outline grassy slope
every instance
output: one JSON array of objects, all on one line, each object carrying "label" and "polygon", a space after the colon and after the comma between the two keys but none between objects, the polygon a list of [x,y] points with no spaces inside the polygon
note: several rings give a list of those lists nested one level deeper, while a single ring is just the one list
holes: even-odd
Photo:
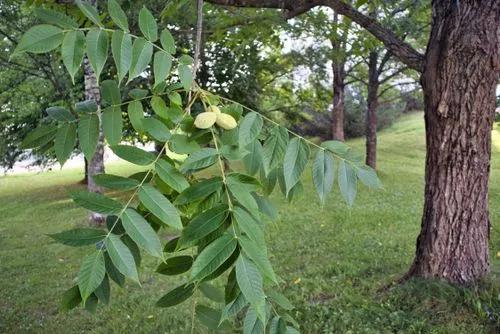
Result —
[{"label": "grassy slope", "polygon": [[[424,136],[422,115],[408,115],[391,128],[380,134],[379,145],[380,174],[385,187],[384,191],[371,191],[361,187],[354,209],[350,210],[340,201],[337,191],[322,210],[318,205],[308,175],[304,195],[292,204],[287,204],[277,194],[274,199],[280,209],[281,221],[269,228],[270,249],[276,270],[285,281],[283,289],[297,307],[296,316],[303,325],[303,333],[494,333],[494,316],[500,317],[500,260],[494,256],[500,247],[500,129],[494,130],[494,141],[491,185],[492,251],[493,275],[478,291],[457,289],[437,282],[413,282],[382,292],[378,290],[401,276],[411,263],[420,222],[423,186]],[[149,332],[183,333],[190,328],[190,303],[171,309],[158,309],[153,306],[155,300],[178,283],[175,279],[152,274],[150,270],[143,270],[141,277],[143,284],[142,289],[129,283],[126,290],[113,289],[112,304],[92,315],[80,310],[66,314],[57,312],[58,301],[62,292],[69,287],[78,269],[78,259],[87,251],[54,244],[44,235],[85,224],[84,210],[78,208],[68,199],[67,190],[80,187],[74,184],[83,177],[77,170],[33,175],[10,176],[0,179],[0,332],[50,332],[55,333],[94,332],[100,333]],[[121,165],[108,168],[113,173],[128,173],[131,166]],[[350,143],[362,151],[363,140],[355,140]],[[147,257],[142,260],[151,269],[154,265],[153,259]]]}]

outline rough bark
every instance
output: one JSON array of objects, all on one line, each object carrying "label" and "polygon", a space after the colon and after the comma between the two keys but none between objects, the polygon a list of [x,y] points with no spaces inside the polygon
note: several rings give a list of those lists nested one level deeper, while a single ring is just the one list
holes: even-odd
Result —
[{"label": "rough bark", "polygon": [[369,55],[369,70],[367,103],[366,122],[366,159],[365,163],[374,169],[376,169],[377,153],[377,118],[378,96],[379,82],[378,59],[379,56],[377,51],[372,51]]},{"label": "rough bark", "polygon": [[[94,156],[87,164],[87,169],[86,173],[87,181],[87,187],[88,191],[93,192],[102,193],[103,189],[96,184],[93,179],[93,175],[104,173],[104,137],[101,125],[100,125],[99,138]],[[100,91],[94,71],[93,71],[87,58],[85,58],[84,62],[85,96],[86,100],[94,100],[98,106],[100,106],[101,98]],[[96,213],[89,213],[89,219],[93,224],[100,225],[104,223],[105,218],[103,215]],[[101,119],[100,107],[98,107],[98,112],[99,119]],[[99,124],[101,124],[100,120]]]},{"label": "rough bark", "polygon": [[491,132],[495,107],[495,90],[500,68],[500,1],[473,1],[464,1],[433,1],[433,24],[426,56],[426,67],[421,79],[424,91],[427,150],[425,198],[421,232],[417,240],[416,256],[408,276],[436,277],[460,284],[472,283],[485,276],[490,270],[488,248],[489,235],[488,184],[490,168]]},{"label": "rough bark", "polygon": [[341,141],[345,141],[344,130],[344,108],[345,86],[345,64],[342,60],[337,62],[332,62],[333,80],[333,97],[332,120],[332,139]]}]

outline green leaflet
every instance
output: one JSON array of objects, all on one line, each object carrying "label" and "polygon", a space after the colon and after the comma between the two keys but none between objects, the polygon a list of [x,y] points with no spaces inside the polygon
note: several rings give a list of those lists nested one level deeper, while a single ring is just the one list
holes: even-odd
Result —
[{"label": "green leaflet", "polygon": [[155,155],[151,153],[136,147],[127,145],[116,145],[111,147],[112,151],[118,156],[122,159],[137,165],[146,166],[152,164],[156,159]]},{"label": "green leaflet", "polygon": [[247,146],[250,153],[248,153],[243,159],[243,163],[248,174],[253,175],[257,174],[263,165],[263,151],[261,143],[257,139]]},{"label": "green leaflet", "polygon": [[356,195],[357,189],[357,181],[355,172],[353,168],[350,164],[346,164],[344,160],[340,160],[338,166],[338,182],[341,194],[348,205],[352,206]]},{"label": "green leaflet", "polygon": [[327,149],[335,154],[340,157],[344,158],[348,155],[347,154],[351,149],[350,147],[343,142],[334,140],[329,140],[331,141],[325,141],[321,143],[321,146]]},{"label": "green leaflet", "polygon": [[184,176],[172,165],[168,162],[164,160],[160,159],[155,166],[155,170],[157,174],[161,179],[163,181],[175,190],[180,193],[187,189],[190,185]]},{"label": "green leaflet", "polygon": [[134,259],[134,262],[138,268],[141,264],[142,258],[139,247],[134,240],[131,239],[129,235],[126,234],[121,237],[121,239],[126,246],[127,246],[131,253]]},{"label": "green leaflet", "polygon": [[164,29],[161,34],[160,39],[161,44],[164,50],[173,55],[176,51],[175,41],[168,29]]},{"label": "green leaflet", "polygon": [[105,137],[107,141],[110,145],[116,145],[120,142],[122,138],[123,126],[123,122],[121,108],[118,106],[112,106],[105,109],[102,114],[102,122],[103,130]]},{"label": "green leaflet", "polygon": [[236,274],[238,285],[245,298],[249,301],[252,307],[257,313],[259,319],[265,320],[265,297],[263,289],[263,279],[260,272],[253,262],[248,259],[243,255],[240,255],[236,263]]},{"label": "green leaflet", "polygon": [[87,55],[90,63],[93,69],[98,80],[107,60],[108,56],[109,48],[109,40],[108,33],[101,29],[93,28],[87,33],[86,39]]},{"label": "green leaflet", "polygon": [[86,159],[90,161],[94,155],[98,141],[99,135],[99,120],[97,114],[82,114],[78,123],[78,135],[80,148],[82,151]]},{"label": "green leaflet", "polygon": [[243,294],[239,293],[237,297],[235,299],[225,306],[222,312],[221,321],[228,319],[234,316],[240,312],[248,303]]},{"label": "green leaflet", "polygon": [[95,183],[100,186],[110,189],[117,190],[128,190],[136,188],[140,184],[137,180],[111,174],[97,174],[92,177]]},{"label": "green leaflet", "polygon": [[121,287],[123,287],[123,286],[125,282],[125,277],[116,267],[113,263],[107,251],[104,255],[106,271],[108,275],[115,283]]},{"label": "green leaflet", "polygon": [[221,290],[215,287],[211,284],[207,282],[206,282],[199,284],[199,288],[203,295],[211,300],[216,302],[219,303],[224,303],[224,292]]},{"label": "green leaflet", "polygon": [[367,166],[364,166],[360,167],[355,167],[355,171],[358,178],[362,183],[368,187],[377,189],[382,187],[382,184],[377,175],[376,171],[371,168],[372,167]]},{"label": "green leaflet", "polygon": [[182,99],[181,95],[177,92],[173,91],[174,92],[169,93],[168,97],[171,103],[175,105],[180,106],[182,105]]},{"label": "green leaflet", "polygon": [[41,147],[48,143],[54,139],[58,130],[56,126],[52,125],[41,125],[34,130],[29,133],[24,139],[21,147],[24,149]]},{"label": "green leaflet", "polygon": [[129,103],[127,113],[128,111],[128,114],[129,120],[134,129],[139,132],[144,132],[144,128],[142,122],[144,118],[144,114],[143,107],[141,101],[133,101]]},{"label": "green leaflet", "polygon": [[245,208],[253,214],[257,216],[259,215],[259,210],[258,205],[255,199],[252,195],[252,192],[256,190],[253,186],[245,183],[240,182],[237,178],[231,175],[227,179],[227,186],[229,190],[232,195],[241,206]]},{"label": "green leaflet", "polygon": [[105,264],[103,255],[101,251],[96,251],[89,255],[83,260],[78,276],[78,285],[82,299],[84,303],[87,299],[99,286],[103,280],[105,275]]},{"label": "green leaflet", "polygon": [[145,207],[165,224],[179,230],[183,228],[180,218],[179,213],[169,200],[164,196],[157,190],[150,185],[146,184],[141,187],[139,191],[139,198],[141,202]]},{"label": "green leaflet", "polygon": [[275,316],[272,320],[269,327],[269,334],[287,334],[287,328],[285,320],[278,316]]},{"label": "green leaflet", "polygon": [[99,286],[94,292],[99,301],[105,304],[109,304],[110,296],[110,286],[109,279],[107,275],[105,275],[103,280]]},{"label": "green leaflet", "polygon": [[46,109],[46,112],[51,119],[55,121],[64,122],[70,122],[75,121],[75,118],[71,112],[66,109],[62,107],[54,106],[56,107],[50,107]]},{"label": "green leaflet", "polygon": [[194,218],[184,229],[179,240],[178,245],[184,248],[193,245],[198,241],[218,229],[224,222],[227,216],[228,205],[224,204],[220,204],[212,208],[203,212]]},{"label": "green leaflet", "polygon": [[101,95],[103,100],[107,103],[112,106],[116,106],[120,105],[122,101],[121,98],[121,93],[117,83],[115,80],[106,80],[101,83]]},{"label": "green leaflet", "polygon": [[112,262],[117,269],[121,273],[125,276],[139,283],[139,280],[135,261],[133,255],[129,249],[117,235],[111,234],[105,239],[105,244],[107,252]]},{"label": "green leaflet", "polygon": [[172,64],[172,56],[166,52],[162,51],[157,51],[154,56],[154,63],[153,70],[155,81],[155,86],[165,81],[169,74],[171,70]]},{"label": "green leaflet", "polygon": [[243,326],[243,334],[261,334],[265,332],[265,327],[262,320],[261,320],[256,312],[253,308],[249,308],[247,311],[244,321]]},{"label": "green leaflet", "polygon": [[134,100],[138,100],[146,98],[148,94],[148,89],[134,88],[128,92],[129,97],[130,97]]},{"label": "green leaflet", "polygon": [[171,150],[179,154],[189,154],[194,152],[200,149],[200,145],[195,141],[190,139],[188,136],[180,134],[174,134],[171,138],[170,142],[170,146]]},{"label": "green leaflet", "polygon": [[237,244],[236,238],[233,235],[225,234],[213,242],[205,248],[203,250],[196,258],[191,269],[191,280],[195,281],[200,280],[213,273],[217,269],[232,255],[236,248]]},{"label": "green leaflet", "polygon": [[313,178],[313,182],[319,197],[322,204],[324,204],[327,196],[332,190],[334,182],[334,160],[331,154],[325,150],[319,149],[317,152],[313,165],[312,174]]},{"label": "green leaflet", "polygon": [[144,130],[150,134],[153,138],[160,142],[165,142],[169,140],[171,136],[171,134],[168,128],[164,123],[157,119],[153,118],[144,118],[143,120],[142,118],[142,123]]},{"label": "green leaflet", "polygon": [[69,246],[74,246],[76,247],[81,246],[92,245],[100,241],[105,237],[107,233],[103,230],[99,229],[83,228],[77,228],[71,230],[60,232],[61,233],[49,234],[48,236],[60,243]]},{"label": "green leaflet", "polygon": [[194,184],[187,188],[176,198],[175,203],[177,205],[183,205],[194,202],[204,199],[223,187],[222,178],[216,177],[210,179],[204,180]]},{"label": "green leaflet", "polygon": [[295,136],[288,144],[284,159],[283,169],[284,179],[286,188],[286,192],[287,198],[289,194],[291,189],[298,183],[301,176],[307,164],[309,156],[310,150],[308,144],[303,140]]},{"label": "green leaflet", "polygon": [[180,64],[187,65],[193,65],[194,61],[194,59],[190,56],[188,54],[184,54],[178,58],[179,65]]},{"label": "green leaflet", "polygon": [[180,170],[183,172],[195,171],[206,168],[214,164],[217,160],[218,153],[215,148],[203,148],[191,154],[184,162]]},{"label": "green leaflet", "polygon": [[162,258],[162,246],[160,241],[156,233],[147,221],[139,214],[133,209],[128,208],[123,212],[122,219],[122,223],[125,230],[130,237],[136,244],[144,249],[152,255],[156,257]]},{"label": "green leaflet", "polygon": [[64,311],[68,311],[75,308],[76,307],[82,302],[82,300],[78,286],[79,285],[76,285],[64,292],[61,303],[61,310]]},{"label": "green leaflet", "polygon": [[132,53],[132,60],[129,72],[128,82],[129,82],[142,73],[143,73],[148,66],[151,60],[153,52],[153,44],[147,41],[143,38],[138,38],[133,42]]},{"label": "green leaflet", "polygon": [[33,11],[36,17],[45,22],[51,24],[57,25],[62,28],[71,29],[79,29],[79,24],[71,17],[66,15],[61,12],[41,7],[36,7]]},{"label": "green leaflet", "polygon": [[239,144],[240,148],[245,148],[251,143],[259,137],[263,124],[262,118],[259,113],[253,112],[249,112],[243,119],[240,124],[239,129]]},{"label": "green leaflet", "polygon": [[85,208],[91,211],[104,214],[119,214],[122,209],[122,205],[118,202],[101,194],[92,192],[84,191],[71,191],[71,196],[76,204]]},{"label": "green leaflet", "polygon": [[278,213],[276,209],[268,198],[264,196],[261,196],[255,193],[252,194],[257,203],[260,212],[266,215],[273,221],[277,220],[278,216]]},{"label": "green leaflet", "polygon": [[24,52],[41,53],[45,53],[55,49],[62,43],[63,37],[63,31],[59,28],[51,25],[43,24],[41,25],[37,25],[29,29],[21,38],[15,50],[14,49],[13,55],[18,54]]},{"label": "green leaflet", "polygon": [[221,323],[221,311],[202,305],[196,305],[195,311],[195,315],[199,322],[203,325],[209,329],[215,330],[220,329],[229,329],[231,328],[228,323]]},{"label": "green leaflet", "polygon": [[189,270],[193,263],[193,256],[188,256],[182,255],[184,256],[179,256],[170,258],[166,260],[166,262],[161,263],[156,270],[156,272],[165,275],[177,275],[185,272]]},{"label": "green leaflet", "polygon": [[259,224],[247,211],[240,207],[236,206],[233,211],[233,217],[235,218],[236,222],[243,233],[244,233],[252,240],[261,247],[265,247],[265,239],[263,230]]},{"label": "green leaflet", "polygon": [[229,303],[236,300],[239,295],[241,295],[241,294],[236,278],[236,271],[234,266],[227,277],[227,282],[224,289],[224,297],[225,303]]},{"label": "green leaflet", "polygon": [[164,119],[169,119],[168,110],[168,109],[165,102],[161,97],[157,96],[153,96],[151,99],[151,106],[156,115]]},{"label": "green leaflet", "polygon": [[98,299],[97,297],[93,292],[89,297],[84,304],[84,307],[86,311],[93,314],[96,312],[97,309]]},{"label": "green leaflet", "polygon": [[61,51],[62,57],[63,62],[67,70],[71,77],[74,85],[74,78],[76,73],[79,69],[82,62],[85,50],[85,41],[86,41],[84,33],[80,31],[75,30],[65,33],[62,43]]},{"label": "green leaflet", "polygon": [[272,300],[278,304],[279,306],[288,311],[294,309],[294,307],[291,303],[285,296],[280,293],[279,293],[274,290],[271,290],[267,292],[267,296]]},{"label": "green leaflet", "polygon": [[132,62],[132,40],[130,35],[120,30],[117,30],[113,32],[111,45],[113,57],[116,65],[119,84],[123,79],[129,70],[131,66]]},{"label": "green leaflet", "polygon": [[158,28],[156,20],[149,10],[144,6],[139,13],[139,27],[144,36],[150,41],[155,42],[158,38]]},{"label": "green leaflet", "polygon": [[242,248],[244,254],[248,256],[259,268],[263,273],[266,276],[274,282],[277,283],[277,277],[267,256],[267,252],[265,246],[263,248],[260,244],[253,241],[247,236],[241,236],[238,240],[238,242]]},{"label": "green leaflet", "polygon": [[191,67],[187,65],[181,64],[178,67],[178,72],[181,83],[185,91],[190,91],[193,80],[193,75]]},{"label": "green leaflet", "polygon": [[84,100],[86,101],[81,101],[76,103],[75,105],[75,109],[78,114],[93,114],[97,112],[98,108],[96,101],[92,100]]},{"label": "green leaflet", "polygon": [[167,253],[174,253],[177,247],[178,242],[180,237],[175,237],[167,242],[164,247],[163,251]]},{"label": "green leaflet", "polygon": [[102,23],[99,17],[99,15],[96,8],[94,7],[89,3],[84,1],[78,0],[75,1],[77,5],[87,18],[88,18],[97,25],[101,27],[102,27]]},{"label": "green leaflet", "polygon": [[169,307],[174,306],[181,303],[186,300],[194,294],[195,284],[184,284],[172,290],[165,295],[159,300],[157,301],[156,306],[161,307]]},{"label": "green leaflet", "polygon": [[108,0],[108,11],[114,23],[121,29],[128,32],[128,20],[126,15],[116,0]]},{"label": "green leaflet", "polygon": [[269,136],[266,140],[264,144],[263,151],[263,159],[266,175],[277,167],[282,163],[285,153],[289,138],[288,132],[286,128],[279,126],[275,126],[271,131]]},{"label": "green leaflet", "polygon": [[75,123],[69,123],[59,128],[56,135],[55,140],[54,147],[56,156],[58,160],[62,167],[67,160],[70,156],[76,143],[77,135],[77,128]]}]

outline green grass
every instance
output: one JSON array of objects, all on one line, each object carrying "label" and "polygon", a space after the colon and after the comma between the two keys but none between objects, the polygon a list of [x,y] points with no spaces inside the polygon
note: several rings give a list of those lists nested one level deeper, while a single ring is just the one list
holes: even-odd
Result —
[{"label": "green grass", "polygon": [[[414,280],[402,286],[396,285],[384,289],[404,274],[412,260],[415,242],[419,229],[423,198],[424,140],[423,118],[420,113],[406,116],[379,136],[379,167],[385,190],[375,191],[360,187],[354,208],[350,210],[339,198],[338,190],[331,196],[324,208],[320,207],[311,185],[310,172],[306,175],[305,192],[299,199],[288,205],[279,195],[272,196],[280,211],[280,221],[268,229],[271,259],[284,283],[281,288],[297,307],[293,314],[302,325],[302,333],[495,333],[500,319],[500,260],[496,255],[500,248],[500,129],[494,130],[491,187],[491,219],[493,226],[491,245],[493,272],[489,279],[478,287],[471,289],[456,288],[440,282]],[[86,224],[85,211],[75,206],[68,197],[67,191],[81,186],[76,183],[83,177],[78,170],[0,177],[0,333],[74,333],[81,332],[104,333],[183,333],[189,331],[191,324],[191,302],[171,309],[156,309],[153,304],[160,296],[178,284],[179,280],[153,274],[154,260],[146,256],[141,274],[142,288],[130,283],[125,289],[113,288],[111,306],[99,309],[95,315],[80,310],[64,313],[57,311],[61,293],[71,285],[78,270],[79,260],[88,250],[67,247],[53,243],[45,234]],[[127,174],[133,167],[125,165],[115,165],[108,168],[109,172]],[[363,140],[349,142],[363,151]]]}]

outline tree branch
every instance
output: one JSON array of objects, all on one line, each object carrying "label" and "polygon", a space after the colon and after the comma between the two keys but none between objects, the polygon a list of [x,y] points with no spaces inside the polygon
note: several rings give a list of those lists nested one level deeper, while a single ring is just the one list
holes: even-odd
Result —
[{"label": "tree branch", "polygon": [[205,1],[216,5],[229,6],[239,7],[262,8],[267,8],[282,9],[284,12],[286,20],[304,13],[317,6],[322,5],[323,0],[207,0]]},{"label": "tree branch", "polygon": [[399,59],[410,68],[422,73],[424,68],[424,56],[408,44],[397,37],[395,33],[381,25],[378,21],[367,16],[357,10],[349,4],[341,0],[239,0],[207,0],[207,2],[219,5],[243,7],[283,9],[287,13],[286,17],[289,18],[305,12],[313,7],[323,5],[329,7],[339,14],[348,17],[368,31],[383,43],[391,53]]},{"label": "tree branch", "polygon": [[[391,85],[387,87],[378,94],[378,96],[379,98],[383,96],[386,93],[392,89],[393,89],[398,86],[412,85],[416,85],[418,86],[418,82],[414,81],[410,82],[405,82],[399,83],[392,85]],[[416,88],[418,89],[418,87]]]},{"label": "tree branch", "polygon": [[384,44],[389,51],[409,67],[416,70],[421,73],[423,72],[424,64],[424,56],[409,45],[396,36],[396,34],[390,30],[382,26],[378,21],[363,14],[348,4],[341,0],[324,0],[323,4],[331,8],[338,13],[348,17],[367,30]]},{"label": "tree branch", "polygon": [[386,50],[386,51],[381,61],[377,70],[377,74],[380,76],[383,72],[386,64],[390,59],[392,55],[389,50]]},{"label": "tree branch", "polygon": [[383,84],[387,82],[398,75],[402,73],[409,68],[405,67],[401,67],[403,68],[400,68],[394,72],[387,76],[381,80],[380,81],[381,84]]},{"label": "tree branch", "polygon": [[351,84],[355,82],[361,82],[366,85],[368,86],[368,82],[367,81],[362,79],[363,78],[357,77],[358,76],[352,74],[352,73],[348,74],[347,76],[353,79],[348,82],[348,84]]}]

